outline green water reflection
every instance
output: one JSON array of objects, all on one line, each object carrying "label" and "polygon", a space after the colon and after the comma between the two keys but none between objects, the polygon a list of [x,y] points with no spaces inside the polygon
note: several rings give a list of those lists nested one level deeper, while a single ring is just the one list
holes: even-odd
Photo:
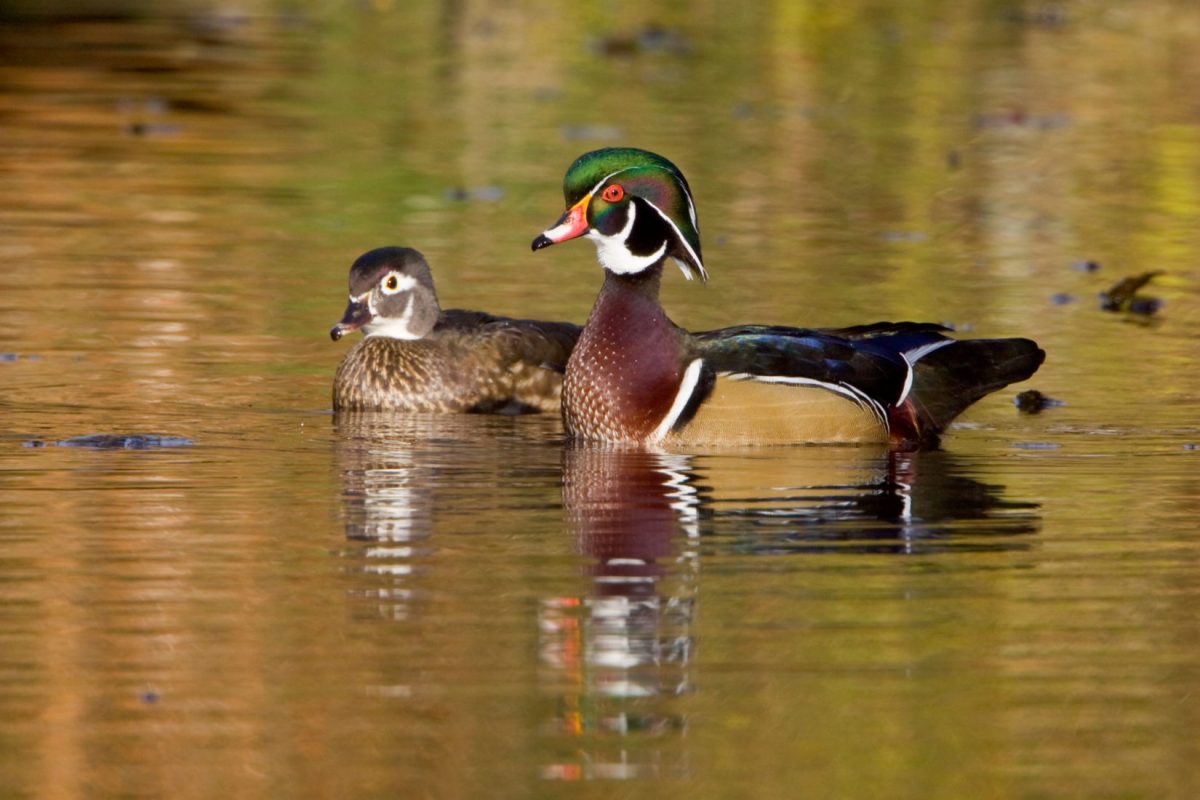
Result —
[{"label": "green water reflection", "polygon": [[[682,793],[698,797],[1189,797],[1197,794],[1198,510],[1200,291],[1200,9],[1192,3],[829,2],[723,3],[247,3],[211,6],[10,2],[0,13],[0,770],[0,796],[532,796]],[[528,242],[561,208],[562,171],[581,151],[619,142],[663,152],[684,169],[695,192],[711,281],[704,287],[667,277],[663,300],[675,321],[697,330],[751,321],[836,326],[885,319],[945,320],[983,336],[1030,335],[1050,354],[1033,385],[1067,405],[1019,416],[1004,393],[972,408],[936,453],[901,455],[838,448],[660,455],[565,448],[555,418],[330,416],[329,380],[345,348],[325,335],[344,305],[346,268],[361,251],[390,243],[419,247],[430,259],[444,305],[582,321],[601,280],[590,247],[532,256]],[[1125,275],[1162,270],[1145,291],[1164,303],[1152,317],[1099,311],[1096,296]],[[25,446],[93,433],[185,436],[195,445],[139,451]]]}]

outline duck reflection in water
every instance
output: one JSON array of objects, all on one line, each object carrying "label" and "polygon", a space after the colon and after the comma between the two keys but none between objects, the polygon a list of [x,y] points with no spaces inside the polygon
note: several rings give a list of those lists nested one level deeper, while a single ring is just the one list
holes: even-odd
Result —
[{"label": "duck reflection in water", "polygon": [[360,563],[360,572],[379,577],[371,586],[360,589],[361,599],[381,617],[398,620],[409,617],[415,594],[410,582],[421,557],[430,551],[425,542],[433,531],[434,502],[429,487],[428,470],[414,454],[414,449],[428,433],[429,420],[420,415],[396,415],[373,412],[340,412],[333,417],[338,436],[336,455],[343,482],[342,509],[346,538],[351,547],[346,556]]},{"label": "duck reflection in water", "polygon": [[687,724],[674,704],[691,689],[692,624],[695,613],[698,558],[695,521],[696,493],[686,472],[688,458],[638,450],[569,443],[564,451],[563,497],[578,551],[589,558],[587,570],[593,585],[586,597],[556,597],[543,600],[540,617],[542,661],[549,668],[548,683],[559,687],[556,727],[569,737],[574,757],[544,767],[545,777],[558,779],[683,777],[689,774],[684,751],[675,742],[659,747],[666,735],[683,731]]},{"label": "duck reflection in water", "polygon": [[687,729],[686,703],[696,652],[692,631],[698,615],[700,552],[765,556],[813,552],[923,554],[962,549],[1017,549],[1040,527],[1035,505],[1002,499],[1002,488],[966,477],[952,455],[939,451],[905,452],[859,447],[775,448],[690,456],[570,443],[564,451],[563,500],[578,552],[587,557],[592,591],[585,597],[560,597],[543,600],[540,619],[542,659],[558,692],[557,729],[571,739],[573,757],[544,767],[544,776],[557,779],[679,777],[689,774],[684,738],[668,736]]},{"label": "duck reflection in water", "polygon": [[[710,543],[741,553],[764,554],[824,551],[925,555],[947,551],[1014,550],[1028,547],[1025,535],[1038,532],[1037,504],[1005,499],[1002,486],[984,483],[967,476],[963,463],[953,454],[938,450],[914,451],[862,448],[794,448],[740,459],[697,457],[694,468],[713,490],[701,491],[703,530]],[[786,476],[787,484],[768,489],[770,476]]]}]

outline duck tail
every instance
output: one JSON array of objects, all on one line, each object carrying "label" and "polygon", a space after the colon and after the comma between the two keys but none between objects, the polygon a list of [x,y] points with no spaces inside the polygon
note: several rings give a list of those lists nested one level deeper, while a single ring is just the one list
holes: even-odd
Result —
[{"label": "duck tail", "polygon": [[889,413],[893,439],[923,445],[935,444],[940,434],[956,416],[985,395],[1032,376],[1044,361],[1045,353],[1035,342],[1021,338],[986,340],[952,340],[943,345],[906,355],[912,367],[912,384],[904,400]]}]

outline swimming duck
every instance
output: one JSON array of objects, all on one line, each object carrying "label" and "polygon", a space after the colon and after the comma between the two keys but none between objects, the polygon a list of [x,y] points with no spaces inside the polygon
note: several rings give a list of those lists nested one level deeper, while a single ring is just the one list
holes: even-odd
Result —
[{"label": "swimming duck", "polygon": [[901,445],[932,445],[954,417],[984,395],[1034,374],[1045,353],[1028,339],[955,340],[938,324],[884,322],[831,331],[771,325],[744,325],[693,334],[669,320],[658,299],[664,263],[673,258],[687,279],[706,280],[695,205],[687,180],[675,164],[657,154],[635,148],[606,148],[581,155],[569,168],[563,181],[567,209],[555,224],[532,241],[533,251],[581,236],[593,240],[605,276],[602,288],[565,370],[561,409],[567,434],[578,439],[646,445],[718,445],[879,442]]},{"label": "swimming duck", "polygon": [[403,247],[383,247],[364,254],[355,261],[349,271],[349,304],[342,319],[329,331],[334,342],[351,331],[361,330],[367,335],[346,354],[335,373],[332,402],[335,410],[390,410],[444,412],[520,413],[559,410],[562,372],[581,329],[569,323],[510,319],[476,311],[440,309],[428,263],[419,251]]}]

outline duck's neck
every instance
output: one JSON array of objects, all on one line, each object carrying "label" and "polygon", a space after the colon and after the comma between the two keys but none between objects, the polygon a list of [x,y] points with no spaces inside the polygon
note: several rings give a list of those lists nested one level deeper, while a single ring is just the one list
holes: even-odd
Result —
[{"label": "duck's neck", "polygon": [[607,441],[646,441],[670,409],[682,378],[682,334],[667,317],[659,302],[662,262],[636,275],[619,275],[606,271],[604,283],[581,336],[568,362],[563,389],[563,417],[568,433],[580,438]]}]

